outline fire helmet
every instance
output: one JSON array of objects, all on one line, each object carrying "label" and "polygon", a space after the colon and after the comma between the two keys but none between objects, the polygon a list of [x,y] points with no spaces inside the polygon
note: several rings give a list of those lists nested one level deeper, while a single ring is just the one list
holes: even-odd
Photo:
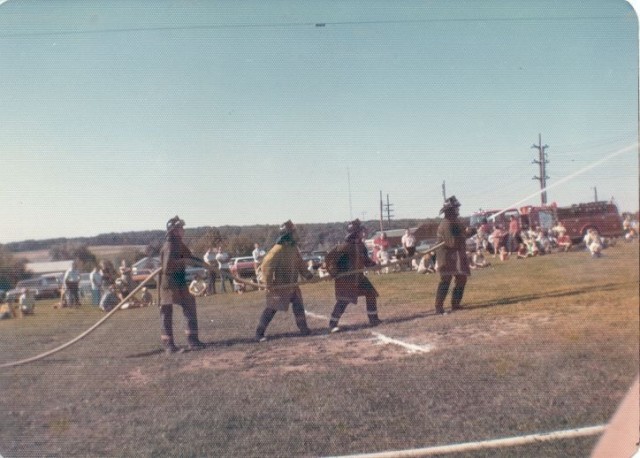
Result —
[{"label": "fire helmet", "polygon": [[184,227],[185,223],[184,220],[180,219],[177,215],[176,216],[170,219],[166,224],[167,232],[170,233],[174,231],[175,229]]},{"label": "fire helmet", "polygon": [[451,196],[445,200],[444,204],[441,210],[440,209],[440,214],[444,213],[447,211],[454,209],[458,209],[461,205],[459,201],[457,200],[455,196]]}]

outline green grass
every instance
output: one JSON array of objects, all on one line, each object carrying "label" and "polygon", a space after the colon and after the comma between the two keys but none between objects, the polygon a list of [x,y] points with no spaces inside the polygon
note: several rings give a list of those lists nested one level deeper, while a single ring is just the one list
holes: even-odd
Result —
[{"label": "green grass", "polygon": [[[202,340],[209,344],[205,350],[166,357],[160,350],[158,310],[154,307],[119,312],[87,338],[59,353],[32,364],[0,370],[1,401],[0,455],[15,456],[316,456],[383,451],[498,438],[603,424],[609,419],[638,371],[638,245],[618,244],[597,261],[580,251],[502,263],[492,258],[493,267],[474,271],[464,297],[465,310],[445,316],[433,316],[433,299],[438,277],[404,273],[370,276],[380,293],[379,308],[385,323],[374,330],[399,340],[434,348],[429,353],[410,353],[401,347],[379,344],[367,326],[363,303],[349,306],[341,324],[345,331],[328,337],[325,320],[308,318],[314,335],[299,338],[292,314],[279,312],[268,330],[269,341],[260,345],[251,340],[264,303],[263,293],[227,294],[199,299],[198,312]],[[39,301],[35,316],[0,322],[0,363],[32,356],[70,340],[104,315],[94,308],[53,310],[46,301]],[[496,456],[587,456],[598,438],[592,437],[459,455],[467,457]],[[317,315],[329,316],[334,303],[332,282],[303,286],[306,308]],[[183,320],[179,309],[173,312],[177,343],[184,346]]]}]

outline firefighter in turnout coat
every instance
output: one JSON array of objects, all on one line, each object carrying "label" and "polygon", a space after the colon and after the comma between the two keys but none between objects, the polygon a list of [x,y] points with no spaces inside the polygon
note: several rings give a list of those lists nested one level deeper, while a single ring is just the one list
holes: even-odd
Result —
[{"label": "firefighter in turnout coat", "polygon": [[274,246],[265,256],[261,264],[263,279],[267,286],[266,301],[266,306],[261,316],[256,332],[256,340],[261,342],[266,340],[265,331],[278,310],[287,311],[291,303],[296,323],[302,335],[307,335],[311,332],[307,325],[301,290],[297,285],[299,275],[310,280],[314,275],[307,270],[307,265],[303,260],[296,243],[296,229],[294,224],[289,220],[280,227],[280,235]]},{"label": "firefighter in turnout coat", "polygon": [[467,279],[470,274],[469,262],[466,253],[466,229],[458,219],[460,204],[453,195],[446,200],[440,212],[444,217],[437,230],[437,243],[444,242],[443,246],[436,251],[436,270],[440,275],[440,281],[436,293],[435,308],[436,314],[445,314],[444,302],[448,292],[452,278],[456,278],[451,297],[452,311],[462,309],[461,303]]},{"label": "firefighter in turnout coat", "polygon": [[161,339],[164,345],[166,353],[173,353],[180,350],[174,343],[172,318],[173,312],[173,304],[181,305],[187,325],[186,333],[188,341],[188,350],[197,350],[206,346],[198,339],[198,327],[195,297],[189,291],[185,273],[185,264],[205,264],[198,258],[194,257],[189,249],[182,240],[184,233],[184,221],[177,216],[167,222],[167,234],[160,253],[162,271],[160,274],[158,284],[159,302],[161,317]]},{"label": "firefighter in turnout coat", "polygon": [[[377,301],[378,293],[374,287],[362,271],[365,267],[372,267],[377,264],[372,261],[362,240],[365,234],[365,229],[357,219],[348,224],[347,230],[348,234],[344,242],[333,249],[326,255],[325,262],[329,273],[335,277],[335,287],[336,303],[329,322],[330,333],[339,332],[338,323],[348,304],[356,304],[359,296],[365,296],[367,314],[371,325],[376,326],[381,323],[377,310]],[[361,271],[352,274],[340,275],[350,271]]]}]

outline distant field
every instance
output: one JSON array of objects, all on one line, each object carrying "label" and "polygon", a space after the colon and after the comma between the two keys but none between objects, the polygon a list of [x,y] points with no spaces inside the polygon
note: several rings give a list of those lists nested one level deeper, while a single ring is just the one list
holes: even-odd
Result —
[{"label": "distant field", "polygon": [[[202,351],[166,356],[160,351],[158,310],[154,307],[119,312],[87,338],[59,353],[29,365],[0,369],[0,419],[0,454],[4,456],[284,456],[322,456],[385,451],[484,440],[605,424],[639,372],[638,245],[620,243],[595,260],[582,250],[525,260],[493,261],[493,267],[473,271],[464,300],[465,310],[444,316],[433,315],[433,300],[437,277],[405,273],[369,276],[380,292],[379,310],[385,322],[375,329],[367,326],[363,303],[349,307],[342,321],[343,332],[328,336],[326,326],[334,301],[331,282],[303,286],[311,337],[298,337],[291,312],[279,312],[268,330],[269,341],[259,344],[251,339],[264,304],[264,293],[222,294],[197,300],[201,339],[209,345]],[[104,315],[93,307],[54,310],[43,300],[32,318],[0,321],[0,364],[31,356],[69,341]],[[457,455],[467,457],[587,457],[598,437],[593,436]],[[184,345],[182,314],[174,311],[177,344]]]}]

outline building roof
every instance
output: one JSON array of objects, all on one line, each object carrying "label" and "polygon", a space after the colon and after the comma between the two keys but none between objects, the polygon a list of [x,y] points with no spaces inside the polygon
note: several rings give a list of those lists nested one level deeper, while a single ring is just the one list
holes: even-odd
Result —
[{"label": "building roof", "polygon": [[73,260],[64,260],[60,261],[34,262],[30,262],[26,264],[26,270],[31,272],[35,274],[39,274],[54,273],[64,272],[72,266]]}]

